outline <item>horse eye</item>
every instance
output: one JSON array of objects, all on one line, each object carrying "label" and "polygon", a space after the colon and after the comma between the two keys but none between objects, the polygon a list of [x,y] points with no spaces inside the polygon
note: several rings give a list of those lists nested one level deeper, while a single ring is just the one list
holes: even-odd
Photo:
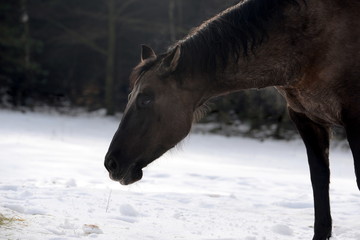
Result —
[{"label": "horse eye", "polygon": [[137,99],[137,106],[140,108],[144,108],[146,107],[152,103],[152,97],[147,95],[139,95]]}]

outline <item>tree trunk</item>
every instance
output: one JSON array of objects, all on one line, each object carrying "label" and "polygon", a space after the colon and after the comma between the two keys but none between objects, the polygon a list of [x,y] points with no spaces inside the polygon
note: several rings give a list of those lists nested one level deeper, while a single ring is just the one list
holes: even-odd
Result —
[{"label": "tree trunk", "polygon": [[183,0],[177,0],[177,15],[178,13],[177,23],[178,29],[179,27],[182,28],[183,26]]},{"label": "tree trunk", "polygon": [[115,4],[115,0],[108,0],[108,40],[107,53],[106,72],[105,95],[105,104],[107,115],[112,115],[115,113],[114,102],[114,69],[115,59],[116,37],[116,23]]},{"label": "tree trunk", "polygon": [[24,66],[27,71],[30,67],[30,39],[29,18],[27,8],[27,0],[22,0],[21,5],[22,11],[22,15],[21,19],[23,24],[24,24],[23,40],[24,42]]},{"label": "tree trunk", "polygon": [[18,80],[18,85],[16,90],[15,99],[14,104],[15,102],[15,106],[20,106],[24,104],[25,102],[24,97],[24,93],[28,87],[30,84],[31,86],[30,79],[30,75],[29,77],[30,71],[30,51],[31,45],[30,40],[30,36],[29,19],[27,7],[27,0],[23,0],[19,3],[21,3],[21,21],[23,25],[22,39],[23,47],[23,64],[22,73]]},{"label": "tree trunk", "polygon": [[168,14],[169,18],[169,25],[170,41],[173,42],[176,40],[176,34],[175,17],[175,9],[176,5],[175,0],[170,0],[169,3],[169,10]]}]

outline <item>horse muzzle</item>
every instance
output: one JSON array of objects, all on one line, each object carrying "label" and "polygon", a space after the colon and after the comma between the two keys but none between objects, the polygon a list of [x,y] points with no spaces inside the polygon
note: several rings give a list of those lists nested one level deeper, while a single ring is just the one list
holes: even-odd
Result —
[{"label": "horse muzzle", "polygon": [[106,157],[105,160],[104,164],[109,173],[109,176],[112,180],[120,182],[120,184],[124,185],[128,185],[140,180],[141,179],[143,175],[143,171],[142,170],[146,165],[144,161],[139,161],[129,164],[122,164],[114,158],[110,156],[111,157]]}]

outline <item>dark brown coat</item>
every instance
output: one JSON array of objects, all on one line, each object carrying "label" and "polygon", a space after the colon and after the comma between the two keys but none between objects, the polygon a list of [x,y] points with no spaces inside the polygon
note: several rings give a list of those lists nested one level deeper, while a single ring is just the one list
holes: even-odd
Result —
[{"label": "dark brown coat", "polygon": [[130,184],[142,178],[142,169],[178,143],[189,133],[193,119],[198,116],[205,102],[214,97],[245,89],[275,86],[287,101],[290,115],[297,127],[306,145],[314,194],[315,210],[315,234],[313,240],[325,240],[330,238],[332,225],[329,200],[329,128],[333,125],[344,126],[354,158],[357,183],[360,190],[360,4],[359,0],[248,0],[226,10],[203,24],[173,46],[164,54],[157,56],[151,48],[143,46],[141,62],[135,69],[131,77],[132,92],[122,120],[109,148],[105,161],[105,166],[108,170],[111,178],[125,184]]}]

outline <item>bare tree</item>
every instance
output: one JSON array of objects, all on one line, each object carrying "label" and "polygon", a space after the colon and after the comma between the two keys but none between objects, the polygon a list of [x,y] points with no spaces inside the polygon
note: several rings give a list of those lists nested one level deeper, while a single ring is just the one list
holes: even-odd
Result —
[{"label": "bare tree", "polygon": [[[104,89],[104,101],[107,115],[113,115],[115,111],[114,102],[115,87],[114,83],[115,75],[116,49],[119,44],[117,41],[118,27],[118,23],[139,24],[140,20],[131,16],[133,13],[128,11],[128,8],[139,0],[127,0],[123,1],[111,0],[104,1],[105,7],[102,12],[97,9],[93,11],[85,10],[84,8],[80,7],[76,9],[70,9],[70,11],[74,11],[77,16],[83,16],[89,19],[92,19],[98,22],[102,22],[108,26],[104,28],[102,25],[100,29],[93,29],[89,31],[89,26],[74,28],[67,25],[58,20],[52,19],[49,20],[51,23],[62,29],[71,40],[82,44],[105,57],[104,70],[105,74]],[[99,39],[106,39],[105,44],[100,44],[105,41],[98,41]],[[103,29],[107,29],[104,33]]]},{"label": "bare tree", "polygon": [[173,42],[176,40],[176,29],[175,16],[176,0],[169,0],[168,14],[169,18],[169,25],[170,41]]}]

